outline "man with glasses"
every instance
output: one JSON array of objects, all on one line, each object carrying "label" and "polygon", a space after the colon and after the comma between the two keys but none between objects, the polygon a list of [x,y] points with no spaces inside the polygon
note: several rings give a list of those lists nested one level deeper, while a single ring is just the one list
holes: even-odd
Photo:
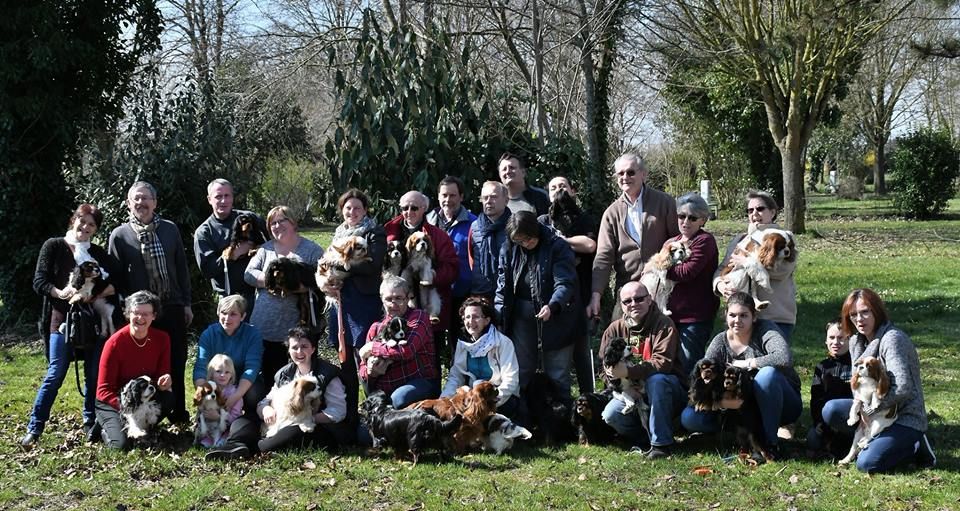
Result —
[{"label": "man with glasses", "polygon": [[129,221],[115,228],[109,237],[108,252],[118,260],[125,273],[122,279],[121,293],[125,298],[138,291],[149,290],[161,298],[160,313],[153,326],[166,332],[170,336],[171,373],[173,377],[174,407],[170,419],[176,423],[186,423],[191,418],[185,407],[184,378],[187,355],[186,329],[193,320],[191,289],[186,257],[179,230],[173,222],[161,218],[155,211],[157,204],[157,193],[154,186],[144,181],[137,181],[129,188],[126,203],[130,214]]},{"label": "man with glasses", "polygon": [[[629,281],[639,281],[644,265],[648,258],[660,250],[667,239],[679,234],[675,200],[670,195],[645,184],[648,174],[644,161],[637,154],[627,153],[616,159],[614,177],[623,193],[607,208],[602,217],[597,244],[597,252],[593,264],[592,293],[587,312],[589,316],[599,316],[601,295],[608,285],[611,271],[615,274],[615,292]],[[613,310],[613,319],[620,318],[622,311],[620,305],[616,303]]]},{"label": "man with glasses", "polygon": [[267,232],[263,219],[249,211],[233,209],[234,191],[232,184],[225,179],[219,178],[208,184],[207,191],[207,199],[213,212],[194,232],[194,250],[196,261],[202,275],[209,280],[214,291],[222,297],[232,294],[240,294],[246,299],[247,307],[246,314],[249,319],[253,307],[255,289],[244,281],[244,272],[252,256],[249,252],[256,247],[250,242],[241,242],[228,260],[224,258],[223,251],[231,242],[234,221],[242,214],[254,215],[256,225],[263,233]]},{"label": "man with glasses", "polygon": [[[433,284],[440,294],[442,305],[439,321],[433,325],[435,339],[450,327],[452,300],[452,287],[458,276],[459,270],[459,259],[452,240],[443,229],[434,226],[425,221],[429,200],[426,195],[418,191],[409,191],[400,198],[399,205],[402,213],[384,224],[387,242],[396,241],[405,244],[409,236],[414,232],[423,231],[430,237],[434,246],[434,264],[435,276]],[[435,350],[438,368],[440,359],[439,350]],[[419,283],[409,283],[415,288],[414,296],[420,296],[415,290]],[[441,346],[440,341],[435,346]]]},{"label": "man with glasses", "polygon": [[623,317],[610,324],[603,334],[600,349],[602,355],[613,338],[624,338],[634,354],[631,361],[622,362],[612,367],[604,367],[604,375],[608,380],[626,377],[644,382],[644,405],[637,406],[630,414],[621,413],[626,403],[620,399],[612,399],[602,413],[603,420],[634,445],[633,451],[642,453],[650,460],[669,456],[674,442],[672,422],[682,411],[688,399],[683,385],[684,377],[679,359],[679,336],[671,319],[663,314],[651,298],[645,286],[635,280],[625,284],[619,291],[619,302],[623,308]]}]

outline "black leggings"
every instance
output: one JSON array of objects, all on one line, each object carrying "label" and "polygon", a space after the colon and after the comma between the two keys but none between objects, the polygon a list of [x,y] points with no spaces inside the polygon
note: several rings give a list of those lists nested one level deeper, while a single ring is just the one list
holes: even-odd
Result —
[{"label": "black leggings", "polygon": [[340,444],[335,435],[322,424],[317,424],[313,432],[305,433],[296,425],[286,427],[278,431],[276,435],[259,440],[258,447],[261,452],[269,452],[307,447],[326,449],[332,450]]},{"label": "black leggings", "polygon": [[[119,411],[103,401],[97,400],[95,406],[96,420],[102,430],[101,434],[105,446],[114,449],[125,449],[130,447],[125,428],[125,421]],[[161,407],[160,420],[170,415],[174,401],[173,391],[158,391],[156,395]]]}]

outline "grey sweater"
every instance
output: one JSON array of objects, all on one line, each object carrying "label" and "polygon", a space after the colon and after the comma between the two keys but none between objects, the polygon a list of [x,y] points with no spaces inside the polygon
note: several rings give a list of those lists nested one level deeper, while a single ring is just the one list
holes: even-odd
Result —
[{"label": "grey sweater", "polygon": [[704,357],[723,367],[729,365],[735,360],[746,360],[754,357],[758,368],[770,366],[775,367],[787,380],[790,386],[799,392],[801,384],[799,376],[792,365],[792,355],[788,344],[775,324],[768,320],[757,320],[753,327],[750,343],[745,351],[736,356],[730,349],[726,337],[726,330],[719,333],[714,337],[707,349]]},{"label": "grey sweater", "polygon": [[[156,231],[165,253],[169,279],[169,295],[163,299],[163,306],[192,306],[190,280],[184,248],[179,230],[175,224],[169,220],[161,219]],[[109,238],[108,252],[118,260],[124,273],[125,286],[120,290],[124,298],[135,292],[142,290],[156,291],[149,288],[149,278],[140,249],[139,239],[130,222],[126,222],[113,230]]]},{"label": "grey sweater", "polygon": [[874,339],[869,340],[861,334],[856,334],[850,344],[851,358],[856,361],[866,356],[877,357],[883,362],[889,375],[891,387],[876,410],[863,410],[870,415],[897,405],[898,417],[896,423],[926,433],[928,423],[920,376],[920,364],[916,348],[907,334],[894,326],[889,321],[880,326]]},{"label": "grey sweater", "polygon": [[[271,294],[261,287],[257,282],[269,264],[280,256],[276,252],[274,240],[270,240],[260,247],[248,265],[244,277],[245,281],[252,286],[257,287],[255,305],[250,322],[259,329],[265,340],[276,342],[284,342],[289,329],[298,325],[299,313],[297,297],[292,295],[282,298]],[[323,248],[309,239],[301,237],[297,246],[287,257],[295,257],[305,263],[315,266],[323,254]]]}]

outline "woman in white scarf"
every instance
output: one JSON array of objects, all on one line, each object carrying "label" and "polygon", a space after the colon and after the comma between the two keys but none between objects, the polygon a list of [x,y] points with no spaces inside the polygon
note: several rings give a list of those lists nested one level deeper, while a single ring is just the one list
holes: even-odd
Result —
[{"label": "woman in white scarf", "polygon": [[502,333],[491,323],[495,313],[494,308],[486,298],[478,297],[470,297],[464,301],[459,313],[469,338],[457,341],[453,364],[441,397],[452,397],[460,386],[472,387],[481,382],[488,381],[497,387],[499,393],[497,411],[515,422],[522,423],[524,418],[519,392],[519,381],[518,364],[512,340]]}]

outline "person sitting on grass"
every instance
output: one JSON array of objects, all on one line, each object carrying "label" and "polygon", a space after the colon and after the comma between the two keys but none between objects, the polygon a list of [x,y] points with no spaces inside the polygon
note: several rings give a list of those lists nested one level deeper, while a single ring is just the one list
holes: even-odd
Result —
[{"label": "person sitting on grass", "polygon": [[852,399],[850,384],[852,368],[849,350],[848,338],[843,334],[841,320],[837,317],[826,324],[826,345],[828,357],[816,365],[810,391],[810,411],[812,422],[806,441],[809,458],[819,458],[828,453],[835,458],[843,457],[849,449],[851,440],[849,436],[837,435],[824,423],[823,412],[824,405],[829,401],[835,399]]}]

